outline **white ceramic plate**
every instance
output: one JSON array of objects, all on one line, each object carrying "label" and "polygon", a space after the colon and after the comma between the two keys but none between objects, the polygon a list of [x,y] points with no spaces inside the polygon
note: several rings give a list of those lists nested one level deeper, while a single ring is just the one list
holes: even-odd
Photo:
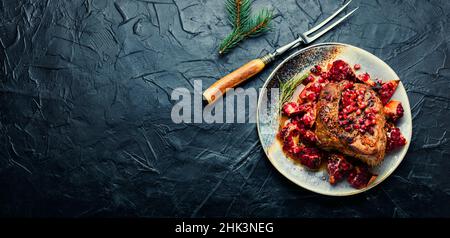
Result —
[{"label": "white ceramic plate", "polygon": [[[278,84],[279,80],[285,81],[291,78],[296,74],[306,72],[315,65],[319,64],[324,65],[337,59],[341,59],[352,65],[357,63],[361,65],[361,69],[357,72],[368,72],[372,79],[378,78],[384,81],[399,79],[396,73],[385,63],[377,57],[370,53],[357,47],[345,44],[335,43],[326,43],[310,46],[300,50],[292,54],[275,68],[266,81],[261,92],[258,103],[257,118],[257,126],[259,137],[267,157],[277,170],[287,178],[298,185],[304,188],[317,193],[333,196],[345,196],[357,194],[368,190],[374,187],[391,175],[401,162],[406,154],[411,140],[412,130],[412,125],[410,105],[404,86],[400,83],[392,99],[397,100],[401,102],[405,110],[404,115],[396,124],[408,142],[408,144],[400,149],[387,154],[382,164],[370,170],[378,175],[377,179],[367,187],[359,190],[351,187],[345,180],[333,186],[328,183],[328,176],[326,170],[312,171],[308,170],[297,162],[287,157],[282,151],[281,145],[276,139],[276,135],[278,131],[279,122],[278,113],[270,113],[270,110],[263,110],[263,106],[267,105],[267,101],[277,102],[277,97],[267,93],[272,88],[278,88]],[[274,103],[268,107],[271,109],[277,104]]]}]

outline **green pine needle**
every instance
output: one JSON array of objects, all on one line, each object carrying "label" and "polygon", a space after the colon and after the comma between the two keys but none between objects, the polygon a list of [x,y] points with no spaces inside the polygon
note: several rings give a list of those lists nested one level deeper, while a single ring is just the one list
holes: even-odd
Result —
[{"label": "green pine needle", "polygon": [[247,27],[244,32],[245,32],[245,37],[253,37],[265,32],[269,30],[270,29],[270,25],[269,25],[272,18],[272,12],[266,9],[262,9],[254,18],[250,19],[249,23]]},{"label": "green pine needle", "polygon": [[292,78],[285,82],[279,81],[280,97],[280,107],[290,100],[298,86],[302,83],[302,81],[306,79],[309,75],[308,73],[304,74],[298,74],[296,75]]},{"label": "green pine needle", "polygon": [[279,118],[281,118],[282,108],[285,103],[291,100],[292,97],[297,88],[309,75],[308,73],[304,74],[297,74],[286,82],[279,80],[279,89],[280,93],[278,106],[278,110]]},{"label": "green pine needle", "polygon": [[251,11],[251,4],[250,0],[226,0],[226,8],[229,15],[229,20],[232,24],[234,29],[238,29],[242,26],[247,24],[250,19]]},{"label": "green pine needle", "polygon": [[225,38],[220,45],[220,47],[219,54],[223,54],[229,51],[229,49],[233,48],[239,44],[239,42],[243,40],[244,39],[243,35],[238,32],[235,30]]},{"label": "green pine needle", "polygon": [[251,15],[251,0],[226,0],[225,4],[229,17],[229,19],[233,27],[233,31],[224,39],[220,45],[219,50],[219,54],[225,54],[231,49],[238,45],[241,41],[249,37],[253,37],[258,35],[269,30],[271,21],[273,16],[271,11],[264,9],[254,16]]}]

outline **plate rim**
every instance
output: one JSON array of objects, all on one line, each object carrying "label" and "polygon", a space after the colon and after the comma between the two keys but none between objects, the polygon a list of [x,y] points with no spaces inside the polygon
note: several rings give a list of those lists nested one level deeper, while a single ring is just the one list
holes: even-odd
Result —
[{"label": "plate rim", "polygon": [[[389,170],[387,171],[386,175],[381,178],[377,181],[371,185],[363,189],[355,189],[354,191],[338,193],[332,193],[320,191],[313,190],[304,186],[281,169],[277,165],[270,156],[266,148],[262,146],[264,151],[267,158],[279,173],[280,173],[286,178],[298,186],[302,187],[302,188],[315,193],[324,195],[328,196],[341,197],[354,195],[362,193],[367,191],[377,186],[391,175],[399,166],[403,161],[409,149],[411,143],[411,139],[413,134],[412,129],[412,119],[411,117],[407,127],[410,132],[411,132],[406,147],[400,155],[399,162]],[[325,42],[311,45],[298,50],[292,53],[278,64],[272,71],[267,78],[264,83],[262,87],[263,90],[267,90],[267,86],[270,81],[278,70],[290,60],[305,51],[311,48],[329,45],[345,46],[346,47],[355,48],[377,59],[400,80],[400,83],[405,90],[406,94],[406,99],[407,107],[411,115],[412,115],[408,96],[405,88],[399,77],[395,71],[385,62],[378,57],[371,53],[361,48],[348,44],[344,43],[332,42]],[[256,115],[256,120],[258,136],[260,143],[262,143],[262,139],[261,135],[260,126],[259,114],[262,101],[262,97],[263,93],[258,96],[258,101]]]}]

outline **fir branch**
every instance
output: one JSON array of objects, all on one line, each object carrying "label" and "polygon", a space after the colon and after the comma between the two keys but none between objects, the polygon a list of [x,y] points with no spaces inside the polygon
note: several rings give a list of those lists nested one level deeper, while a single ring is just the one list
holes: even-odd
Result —
[{"label": "fir branch", "polygon": [[251,13],[250,0],[227,0],[226,3],[226,8],[229,16],[229,20],[232,24],[234,29],[241,29],[241,26],[246,25],[250,18]]},{"label": "fir branch", "polygon": [[225,38],[220,45],[220,47],[219,54],[223,54],[227,52],[230,49],[235,47],[239,42],[243,40],[243,35],[238,32],[235,30]]},{"label": "fir branch", "polygon": [[269,28],[270,21],[272,20],[272,12],[266,9],[261,10],[256,16],[251,16],[251,0],[226,0],[226,7],[229,17],[229,19],[233,26],[233,31],[224,39],[220,45],[219,50],[219,54],[223,54],[227,52],[232,48],[239,44],[243,40],[247,38],[256,36],[261,33],[266,32]]},{"label": "fir branch", "polygon": [[256,36],[261,33],[263,33],[269,30],[270,29],[269,25],[272,18],[272,12],[266,9],[262,9],[254,19],[251,19],[248,25],[248,28],[244,30],[244,37],[252,37]]}]

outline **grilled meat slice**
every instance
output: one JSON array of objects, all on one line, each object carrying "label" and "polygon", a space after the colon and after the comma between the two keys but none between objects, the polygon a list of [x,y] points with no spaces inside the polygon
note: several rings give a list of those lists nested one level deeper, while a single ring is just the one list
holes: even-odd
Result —
[{"label": "grilled meat slice", "polygon": [[320,148],[327,150],[335,150],[349,156],[354,157],[362,161],[371,166],[375,166],[381,163],[384,157],[386,147],[385,118],[383,114],[383,106],[376,94],[368,85],[344,81],[327,84],[323,89],[320,94],[317,106],[316,128],[315,133],[317,137],[317,143]]}]

